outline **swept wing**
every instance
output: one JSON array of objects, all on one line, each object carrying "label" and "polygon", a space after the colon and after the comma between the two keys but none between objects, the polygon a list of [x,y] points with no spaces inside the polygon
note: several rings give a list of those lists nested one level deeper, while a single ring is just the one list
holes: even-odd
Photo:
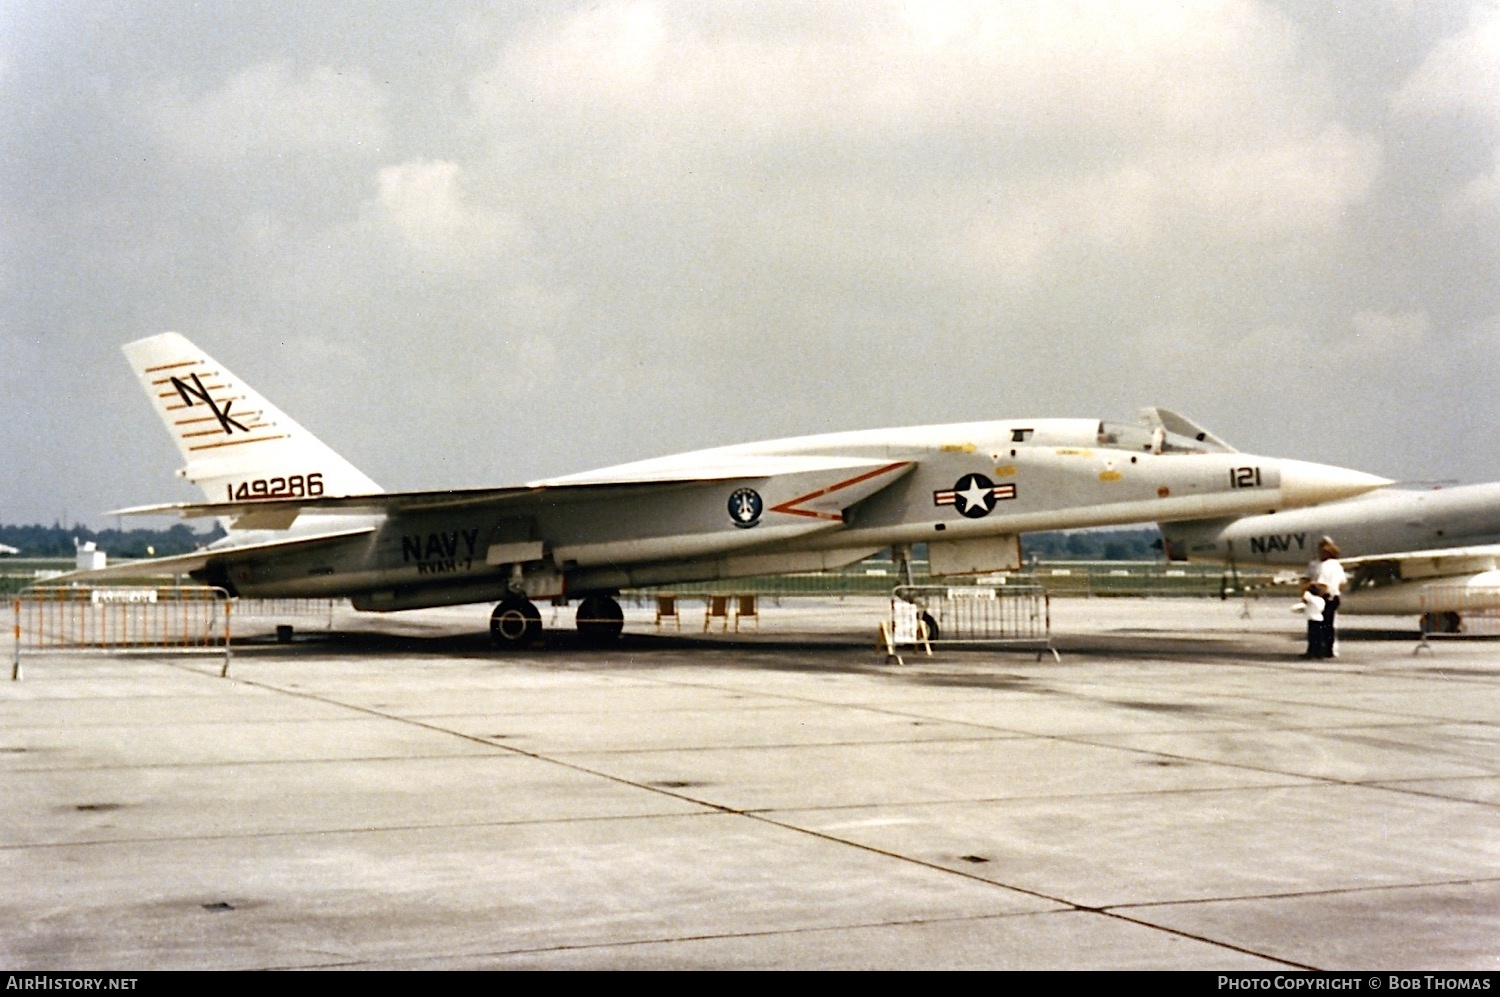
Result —
[{"label": "swept wing", "polygon": [[828,472],[841,472],[813,498],[836,495],[839,508],[860,500],[909,471],[912,462],[809,455],[753,455],[715,461],[689,473],[683,466],[624,466],[607,475],[599,472],[538,481],[514,487],[397,492],[198,503],[176,503],[140,506],[111,511],[110,515],[174,514],[183,518],[228,517],[236,529],[286,529],[304,512],[394,515],[463,510],[476,511],[491,509],[508,515],[523,514],[531,507],[585,500],[626,499],[702,483],[798,476],[823,476]]}]

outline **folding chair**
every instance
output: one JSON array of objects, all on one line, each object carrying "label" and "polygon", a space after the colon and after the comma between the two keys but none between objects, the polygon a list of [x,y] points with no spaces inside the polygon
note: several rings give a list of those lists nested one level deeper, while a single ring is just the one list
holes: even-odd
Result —
[{"label": "folding chair", "polygon": [[655,625],[659,629],[665,619],[670,619],[680,632],[681,626],[678,608],[678,597],[674,595],[656,595],[656,608]]},{"label": "folding chair", "polygon": [[707,601],[704,630],[708,631],[715,620],[722,621],[720,628],[727,631],[729,618],[730,598],[725,595],[709,595]]},{"label": "folding chair", "polygon": [[753,621],[758,632],[758,618],[757,598],[756,594],[741,594],[736,597],[735,631],[739,631],[741,621],[747,619]]}]

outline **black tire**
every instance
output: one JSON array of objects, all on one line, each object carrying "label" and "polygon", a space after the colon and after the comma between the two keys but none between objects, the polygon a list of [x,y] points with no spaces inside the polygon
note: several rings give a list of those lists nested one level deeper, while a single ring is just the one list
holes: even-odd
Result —
[{"label": "black tire", "polygon": [[621,606],[612,596],[596,594],[585,597],[579,605],[576,616],[576,624],[579,634],[589,641],[606,642],[617,639],[623,631],[624,623],[624,614]]},{"label": "black tire", "polygon": [[925,627],[927,641],[936,641],[940,639],[940,629],[934,617],[930,613],[922,612],[921,619]]},{"label": "black tire", "polygon": [[512,649],[526,647],[540,639],[542,631],[540,612],[530,600],[520,596],[510,596],[505,599],[492,611],[490,623],[491,639],[496,648]]}]

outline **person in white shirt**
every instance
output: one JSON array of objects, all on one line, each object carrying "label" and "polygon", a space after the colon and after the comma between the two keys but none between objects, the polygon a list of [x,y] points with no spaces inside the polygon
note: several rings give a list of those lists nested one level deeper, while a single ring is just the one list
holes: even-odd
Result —
[{"label": "person in white shirt", "polygon": [[1315,584],[1322,586],[1324,603],[1322,608],[1319,641],[1314,657],[1337,657],[1335,622],[1342,589],[1349,579],[1339,560],[1340,550],[1330,537],[1325,536],[1320,541],[1316,558],[1310,562],[1306,574],[1308,586]]}]

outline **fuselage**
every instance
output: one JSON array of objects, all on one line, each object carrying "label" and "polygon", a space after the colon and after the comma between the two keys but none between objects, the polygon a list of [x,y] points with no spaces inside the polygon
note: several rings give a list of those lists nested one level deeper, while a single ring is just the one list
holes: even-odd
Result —
[{"label": "fuselage", "polygon": [[1500,543],[1500,482],[1419,490],[1387,489],[1319,506],[1216,522],[1180,522],[1162,526],[1171,559],[1260,564],[1302,565],[1314,557],[1321,537],[1332,537],[1347,558],[1456,547]]},{"label": "fuselage", "polygon": [[1346,560],[1353,560],[1351,579],[1342,596],[1340,612],[1350,614],[1404,615],[1409,614],[1457,618],[1473,606],[1493,607],[1500,594],[1500,482],[1419,490],[1385,490],[1319,506],[1239,519],[1161,524],[1170,558],[1238,565],[1308,565],[1324,536],[1334,539]]},{"label": "fuselage", "polygon": [[[515,590],[540,599],[648,585],[835,568],[894,546],[927,543],[962,572],[1013,568],[1019,534],[1032,531],[1249,514],[1356,493],[1381,480],[1340,469],[1239,453],[1195,450],[1193,440],[1153,440],[1146,430],[1083,420],[1039,419],[840,433],[705,450],[534,483],[536,499],[506,504],[368,517],[338,516],[339,529],[364,522],[370,532],[332,543],[225,561],[204,576],[246,596],[352,596],[358,607],[375,610],[485,601]],[[328,530],[324,515],[305,511],[291,531],[264,531],[257,539]]]}]

